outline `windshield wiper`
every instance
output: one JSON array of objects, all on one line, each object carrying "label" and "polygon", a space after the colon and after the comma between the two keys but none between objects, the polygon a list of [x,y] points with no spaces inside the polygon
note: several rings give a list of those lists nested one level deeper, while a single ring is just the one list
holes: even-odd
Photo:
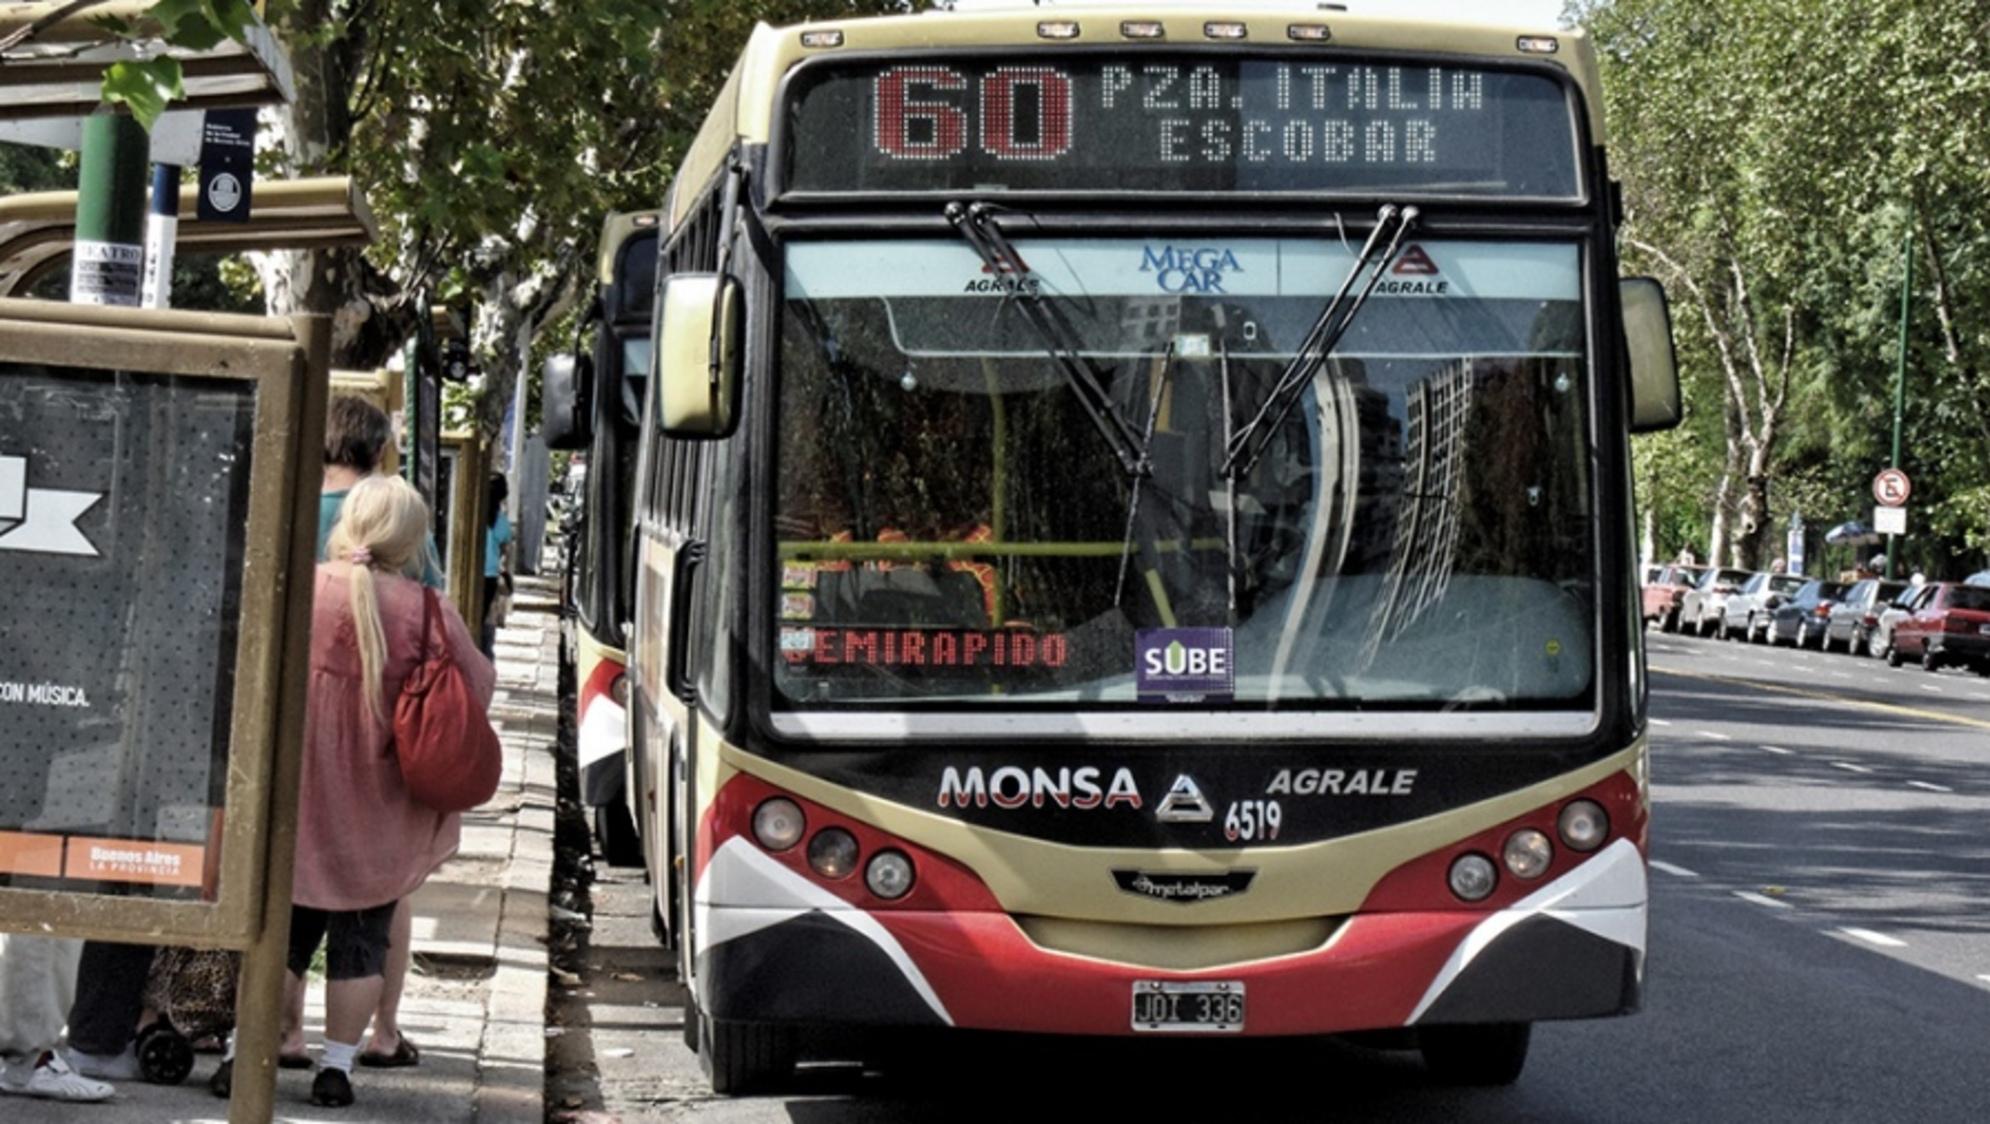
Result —
[{"label": "windshield wiper", "polygon": [[[1059,368],[1085,412],[1103,436],[1129,479],[1136,480],[1151,473],[1146,444],[1107,392],[1097,369],[1082,355],[1071,326],[1049,308],[1036,287],[1019,283],[1011,291],[1027,322],[1038,335],[1046,353]],[[947,204],[944,215],[997,279],[1023,270],[1021,257],[993,220],[993,208],[985,203],[964,204],[958,201]]]},{"label": "windshield wiper", "polygon": [[[1222,472],[1232,482],[1250,474],[1318,371],[1351,326],[1419,213],[1417,208],[1386,204],[1380,209],[1376,223],[1360,253],[1337,291],[1315,320],[1289,363],[1281,372],[1259,410],[1244,427],[1229,436]],[[1372,266],[1372,270],[1355,301],[1342,310],[1348,294]],[[1377,253],[1386,231],[1394,227],[1384,251]]]},{"label": "windshield wiper", "polygon": [[[1124,588],[1133,549],[1143,476],[1135,475],[1131,482],[1125,535],[1117,575],[1113,605],[1118,608],[1122,603]],[[1166,349],[1147,418],[1142,448],[1151,448],[1154,431],[1176,357],[1175,341],[1171,340]]]}]

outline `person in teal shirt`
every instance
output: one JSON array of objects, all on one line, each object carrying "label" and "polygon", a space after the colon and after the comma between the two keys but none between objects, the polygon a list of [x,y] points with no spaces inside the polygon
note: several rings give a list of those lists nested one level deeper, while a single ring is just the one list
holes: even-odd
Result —
[{"label": "person in teal shirt", "polygon": [[[356,482],[376,472],[391,434],[391,423],[385,413],[364,399],[341,395],[331,403],[326,430],[317,558],[325,561],[327,544],[347,493]],[[424,549],[422,584],[438,590],[445,589],[445,580],[438,566],[438,555],[432,533]]]},{"label": "person in teal shirt", "polygon": [[493,475],[489,481],[486,500],[487,526],[484,560],[484,580],[481,642],[485,656],[493,656],[496,625],[491,612],[505,578],[504,551],[512,541],[513,531],[504,507],[508,496],[508,483],[502,475]]},{"label": "person in teal shirt", "polygon": [[[349,489],[377,471],[392,433],[391,422],[382,410],[361,398],[340,395],[331,402],[327,421],[317,558],[325,561],[328,541]],[[373,1018],[371,1040],[365,1044],[359,1059],[362,1065],[395,1067],[419,1065],[419,1051],[401,1032],[397,1014],[410,964],[412,915],[406,898],[396,908],[390,931],[390,951],[379,1005]],[[310,1066],[303,1039],[303,990],[287,995],[279,1062],[282,1067]],[[422,584],[441,591],[445,585],[432,532],[424,548]]]}]

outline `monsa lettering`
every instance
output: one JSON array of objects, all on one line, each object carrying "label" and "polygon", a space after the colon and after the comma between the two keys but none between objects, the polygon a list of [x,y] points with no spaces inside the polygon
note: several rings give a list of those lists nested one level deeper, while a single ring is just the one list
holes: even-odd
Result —
[{"label": "monsa lettering", "polygon": [[949,765],[942,770],[936,799],[939,808],[987,808],[990,804],[1009,811],[1027,805],[1041,809],[1047,805],[1078,810],[1123,807],[1138,811],[1145,804],[1133,775],[1128,768],[1117,768],[1108,782],[1101,786],[1102,769],[1092,766],[1047,768],[1002,766],[987,774],[980,765],[960,769]]}]

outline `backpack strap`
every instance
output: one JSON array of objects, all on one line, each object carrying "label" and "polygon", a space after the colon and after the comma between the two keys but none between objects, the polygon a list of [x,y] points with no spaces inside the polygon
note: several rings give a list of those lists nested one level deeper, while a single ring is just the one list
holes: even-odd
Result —
[{"label": "backpack strap", "polygon": [[438,596],[432,588],[422,585],[424,605],[422,626],[419,644],[417,666],[425,665],[429,659],[429,647],[434,617],[438,607]]}]

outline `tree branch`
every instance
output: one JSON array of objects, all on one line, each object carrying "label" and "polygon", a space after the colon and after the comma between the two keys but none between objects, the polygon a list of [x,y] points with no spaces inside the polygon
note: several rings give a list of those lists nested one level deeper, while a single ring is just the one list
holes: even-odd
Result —
[{"label": "tree branch", "polygon": [[[1730,333],[1717,323],[1713,310],[1713,303],[1694,276],[1667,253],[1655,245],[1633,237],[1625,237],[1629,244],[1650,255],[1680,280],[1702,312],[1710,337],[1714,341],[1728,391],[1729,401],[1738,406],[1746,402],[1746,390],[1740,378],[1739,364],[1733,353]],[[1739,412],[1740,435],[1745,442],[1753,443],[1752,427],[1743,410]]]},{"label": "tree branch", "polygon": [[102,5],[109,0],[71,0],[71,2],[49,12],[38,19],[0,38],[0,55],[32,39],[72,16],[89,8]]}]

